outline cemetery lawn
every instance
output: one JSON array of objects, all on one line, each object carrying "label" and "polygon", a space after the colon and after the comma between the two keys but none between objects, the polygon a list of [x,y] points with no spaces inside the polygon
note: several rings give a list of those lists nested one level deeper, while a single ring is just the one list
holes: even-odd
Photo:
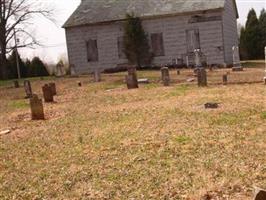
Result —
[{"label": "cemetery lawn", "polygon": [[[169,199],[199,200],[218,199],[242,200],[252,198],[253,186],[266,187],[266,87],[261,82],[264,69],[260,68],[251,68],[244,72],[230,73],[228,86],[224,86],[219,83],[225,70],[209,72],[209,88],[198,88],[195,82],[190,83],[183,81],[192,76],[192,72],[184,69],[178,77],[175,71],[170,71],[174,83],[169,87],[163,87],[159,81],[160,71],[138,71],[139,78],[148,76],[152,83],[147,85],[142,85],[136,90],[127,90],[123,81],[125,73],[103,75],[104,82],[94,84],[89,77],[56,79],[58,94],[55,98],[56,103],[44,104],[46,121],[30,121],[29,101],[24,99],[24,88],[14,89],[11,82],[0,87],[0,131],[8,129],[12,131],[8,134],[0,136],[0,199],[6,200],[14,199]],[[50,80],[36,80],[32,81],[33,91],[41,97],[41,86]],[[203,105],[208,102],[219,102],[219,108],[214,110],[206,110]],[[82,81],[83,87],[77,87],[77,81]],[[237,84],[247,82],[253,84]]]}]

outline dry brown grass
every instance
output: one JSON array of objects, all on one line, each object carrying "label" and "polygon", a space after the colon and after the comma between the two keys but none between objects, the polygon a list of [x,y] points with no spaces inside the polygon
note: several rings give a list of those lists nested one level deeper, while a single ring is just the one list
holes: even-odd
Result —
[{"label": "dry brown grass", "polygon": [[[221,76],[227,70],[218,70],[209,73],[209,88],[198,88],[195,83],[183,82],[192,75],[191,71],[184,69],[179,77],[172,70],[173,86],[166,88],[159,83],[160,72],[139,72],[139,77],[149,77],[153,83],[141,86],[139,90],[127,90],[123,81],[124,73],[103,76],[103,83],[92,83],[89,77],[61,79],[55,79],[59,94],[55,97],[56,103],[45,105],[46,121],[30,121],[28,101],[23,99],[24,93],[23,88],[15,89],[5,85],[0,88],[0,129],[12,129],[11,133],[0,138],[0,199],[182,199],[186,200],[229,199],[243,200],[252,198],[252,185],[266,187],[266,129],[265,125],[266,115],[266,87],[262,84],[263,68],[254,68],[241,73],[233,73],[229,75],[230,84],[226,86],[221,85]],[[221,103],[218,110],[205,110],[203,104],[212,101]],[[48,81],[35,80],[32,84],[34,91],[41,96],[41,85]],[[83,81],[83,87],[77,88],[77,81]],[[235,84],[248,82],[254,84]]]}]

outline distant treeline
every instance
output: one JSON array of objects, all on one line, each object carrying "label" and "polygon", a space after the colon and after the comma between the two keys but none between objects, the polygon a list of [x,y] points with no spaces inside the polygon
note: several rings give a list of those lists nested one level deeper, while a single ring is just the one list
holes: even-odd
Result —
[{"label": "distant treeline", "polygon": [[265,58],[264,57],[264,48],[266,45],[266,13],[265,9],[262,10],[260,14],[259,19],[254,9],[250,9],[248,16],[247,21],[244,27],[241,27],[240,40],[240,55],[242,60],[261,59]]},{"label": "distant treeline", "polygon": [[[18,57],[19,65],[20,69],[20,73],[22,78],[33,77],[45,76],[49,76],[46,66],[39,57],[35,57],[31,60],[27,59],[26,61],[23,61],[20,56],[19,54]],[[17,71],[17,67],[16,54],[14,50],[11,55],[8,58],[8,68],[7,66],[8,72],[8,78],[11,79],[16,79],[18,76]]]}]

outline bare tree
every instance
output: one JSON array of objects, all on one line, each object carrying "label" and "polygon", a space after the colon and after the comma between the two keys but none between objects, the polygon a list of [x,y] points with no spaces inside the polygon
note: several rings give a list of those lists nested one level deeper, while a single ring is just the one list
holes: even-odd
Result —
[{"label": "bare tree", "polygon": [[32,47],[39,44],[39,43],[34,36],[27,27],[32,25],[31,21],[35,15],[39,15],[52,20],[52,10],[44,7],[38,0],[0,0],[0,78],[6,79],[8,74],[7,73],[7,54],[15,49],[14,37],[17,35],[23,39],[17,47],[17,48],[28,47]]}]

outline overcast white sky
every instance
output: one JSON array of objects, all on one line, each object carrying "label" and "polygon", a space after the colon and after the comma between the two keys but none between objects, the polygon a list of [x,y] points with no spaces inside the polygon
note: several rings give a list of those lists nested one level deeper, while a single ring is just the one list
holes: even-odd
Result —
[{"label": "overcast white sky", "polygon": [[[55,9],[55,15],[54,17],[57,21],[56,25],[52,23],[45,19],[40,18],[36,19],[34,25],[29,28],[34,29],[34,33],[36,36],[46,47],[38,47],[34,50],[30,49],[23,49],[19,50],[23,58],[28,57],[39,56],[47,62],[57,62],[62,56],[66,57],[67,49],[66,51],[65,33],[63,28],[61,27],[67,19],[76,8],[79,4],[81,0],[40,0],[49,6]],[[238,21],[242,24],[244,24],[249,10],[252,8],[256,9],[258,16],[262,8],[266,8],[266,0],[237,0],[237,4],[240,17]]]}]

